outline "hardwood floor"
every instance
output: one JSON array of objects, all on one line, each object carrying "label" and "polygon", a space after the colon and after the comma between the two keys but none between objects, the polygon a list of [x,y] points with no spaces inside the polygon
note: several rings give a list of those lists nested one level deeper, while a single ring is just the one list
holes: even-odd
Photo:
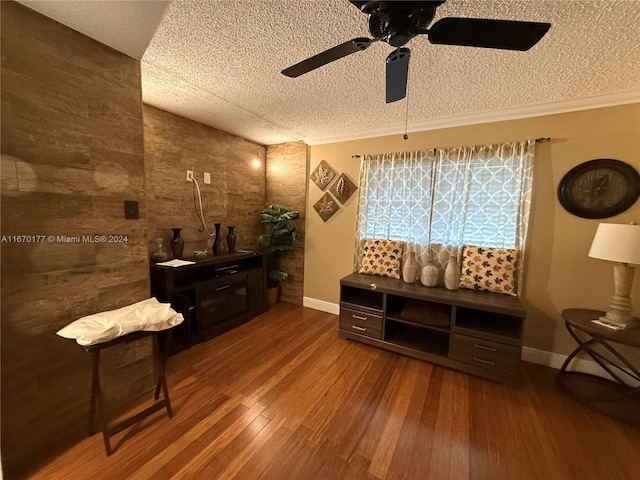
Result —
[{"label": "hardwood floor", "polygon": [[640,470],[640,429],[595,413],[559,392],[554,382],[555,370],[524,363],[522,387],[512,388],[371,347],[337,338],[337,316],[282,302],[267,313],[223,335],[169,358],[167,377],[174,415],[171,420],[161,411],[114,438],[115,454],[106,458],[100,434],[88,438],[33,474],[34,479],[230,479],[456,479],[636,479]]}]

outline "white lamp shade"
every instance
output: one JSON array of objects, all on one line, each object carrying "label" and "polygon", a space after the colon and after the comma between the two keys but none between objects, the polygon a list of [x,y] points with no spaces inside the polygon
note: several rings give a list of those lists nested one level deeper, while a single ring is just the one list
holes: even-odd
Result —
[{"label": "white lamp shade", "polygon": [[600,223],[595,235],[588,255],[594,258],[611,261],[632,264],[640,264],[640,225],[622,224]]}]

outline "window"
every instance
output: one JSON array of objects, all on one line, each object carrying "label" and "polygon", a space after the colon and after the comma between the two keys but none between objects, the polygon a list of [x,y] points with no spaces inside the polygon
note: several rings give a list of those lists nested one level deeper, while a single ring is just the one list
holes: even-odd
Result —
[{"label": "window", "polygon": [[[361,163],[357,236],[358,244],[365,238],[388,238],[407,242],[408,248],[417,252],[418,258],[424,262],[428,256],[441,265],[446,262],[450,254],[456,255],[461,247],[466,244],[488,247],[523,249],[527,226],[531,189],[534,140],[501,144],[365,156]],[[358,250],[356,261],[361,257]]]}]

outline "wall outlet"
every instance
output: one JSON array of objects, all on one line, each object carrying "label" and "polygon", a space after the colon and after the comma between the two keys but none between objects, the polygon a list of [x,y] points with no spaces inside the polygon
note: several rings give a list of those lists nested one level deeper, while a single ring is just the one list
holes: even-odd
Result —
[{"label": "wall outlet", "polygon": [[210,184],[211,182],[211,178],[210,173],[206,172],[204,174],[204,183],[206,184]]},{"label": "wall outlet", "polygon": [[190,182],[192,182],[194,178],[193,177],[193,170],[187,170],[186,176],[186,180]]}]

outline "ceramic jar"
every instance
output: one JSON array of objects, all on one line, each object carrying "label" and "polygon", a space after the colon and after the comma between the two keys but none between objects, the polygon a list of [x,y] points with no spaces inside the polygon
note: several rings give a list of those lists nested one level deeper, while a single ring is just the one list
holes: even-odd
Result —
[{"label": "ceramic jar", "polygon": [[433,287],[437,286],[439,277],[439,270],[431,260],[429,260],[422,269],[420,276],[420,282],[425,286],[429,287]]}]

